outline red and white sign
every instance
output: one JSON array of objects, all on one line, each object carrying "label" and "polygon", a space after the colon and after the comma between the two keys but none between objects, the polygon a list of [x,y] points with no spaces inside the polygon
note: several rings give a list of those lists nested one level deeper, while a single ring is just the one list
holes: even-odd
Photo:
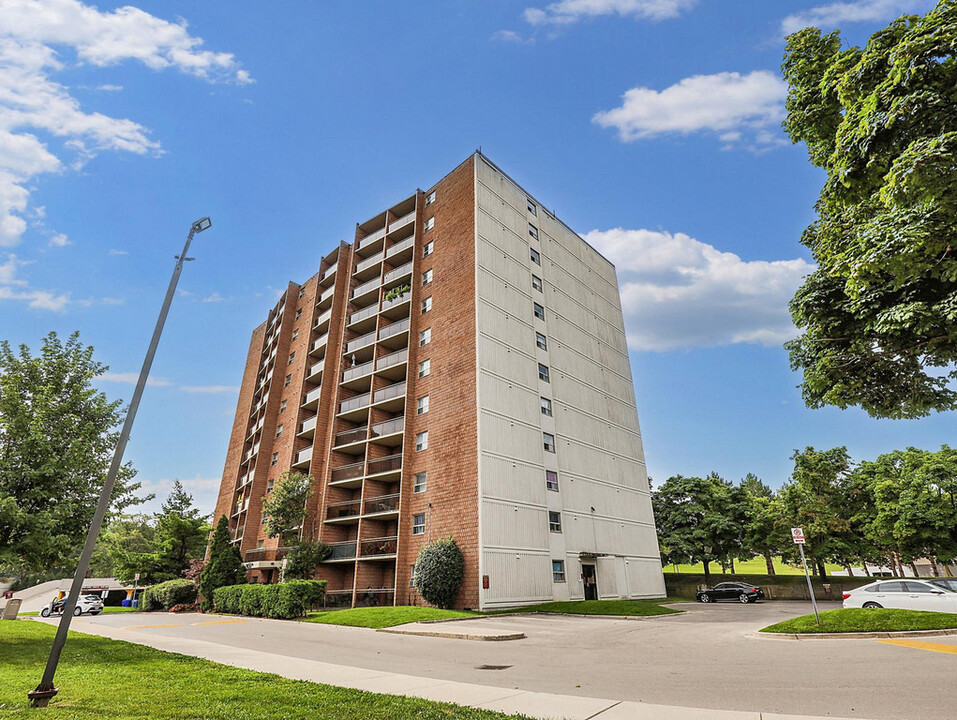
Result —
[{"label": "red and white sign", "polygon": [[805,538],[803,529],[798,527],[799,528],[791,528],[792,541],[796,544],[805,544]]}]

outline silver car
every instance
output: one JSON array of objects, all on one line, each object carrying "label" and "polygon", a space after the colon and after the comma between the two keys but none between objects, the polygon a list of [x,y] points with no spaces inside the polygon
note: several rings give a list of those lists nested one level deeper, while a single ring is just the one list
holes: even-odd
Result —
[{"label": "silver car", "polygon": [[895,579],[883,580],[843,593],[843,607],[873,609],[884,608],[957,613],[957,593],[933,582],[911,579]]}]

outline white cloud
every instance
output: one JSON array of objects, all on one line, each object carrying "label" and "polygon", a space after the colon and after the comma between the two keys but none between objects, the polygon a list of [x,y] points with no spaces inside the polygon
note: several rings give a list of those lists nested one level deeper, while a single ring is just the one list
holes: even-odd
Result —
[{"label": "white cloud", "polygon": [[49,242],[50,245],[56,247],[64,247],[71,244],[69,240],[67,235],[62,233],[58,233],[52,237]]},{"label": "white cloud", "polygon": [[617,228],[605,231],[594,230],[582,236],[616,265],[629,344],[632,349],[661,351],[685,347],[703,347],[747,343],[775,346],[796,335],[787,306],[802,279],[815,268],[803,259],[772,261],[745,261],[733,253],[724,252],[684,234],[641,229],[631,230]]},{"label": "white cloud", "polygon": [[123,256],[128,255],[128,251],[115,249],[111,249],[108,251],[108,255],[113,256]]},{"label": "white cloud", "polygon": [[785,141],[766,129],[783,121],[786,84],[771,71],[754,71],[746,75],[734,72],[691,76],[660,91],[645,87],[631,88],[622,97],[622,106],[611,110],[598,112],[592,121],[603,128],[615,128],[621,141],[630,142],[666,134],[686,135],[698,132],[716,132],[725,143],[741,142],[745,132],[759,148]]},{"label": "white cloud", "polygon": [[24,261],[20,261],[15,254],[8,254],[7,258],[0,265],[0,300],[9,300],[25,302],[31,309],[47,310],[57,312],[63,311],[70,301],[69,294],[31,288],[26,281],[17,277],[18,269],[31,263]]},{"label": "white cloud", "polygon": [[186,477],[176,478],[161,478],[153,479],[137,477],[143,484],[143,494],[153,493],[157,496],[151,501],[137,507],[137,512],[157,512],[171,491],[175,480],[179,480],[187,493],[193,496],[195,506],[202,512],[210,514],[214,512],[222,479],[218,476],[205,477],[197,474],[190,478]]},{"label": "white cloud", "polygon": [[[106,372],[99,376],[99,379],[106,382],[135,385],[138,381],[139,376],[139,372],[128,372],[122,373]],[[154,387],[167,387],[172,385],[173,383],[167,379],[155,377],[150,377],[147,381],[147,386]]]},{"label": "white cloud", "polygon": [[815,7],[808,10],[785,17],[781,24],[781,31],[785,36],[809,26],[815,26],[826,30],[846,23],[876,21],[886,21],[908,12],[928,9],[935,4],[930,0],[857,0],[853,2],[836,2]]},{"label": "white cloud", "polygon": [[523,38],[519,33],[511,30],[498,30],[491,37],[492,40],[496,41],[520,44],[530,44],[534,43],[534,39],[531,38],[527,39]]},{"label": "white cloud", "polygon": [[203,298],[202,302],[206,303],[210,303],[221,302],[225,300],[219,293],[214,291],[208,296]]},{"label": "white cloud", "polygon": [[613,15],[638,19],[661,20],[673,18],[697,4],[697,0],[560,0],[548,5],[544,8],[529,8],[524,11],[524,19],[533,26],[552,25],[569,25],[585,18]]},{"label": "white cloud", "polygon": [[123,86],[119,85],[109,84],[104,84],[96,87],[96,90],[108,92],[119,92],[123,90]]},{"label": "white cloud", "polygon": [[235,386],[214,385],[209,386],[180,386],[180,390],[187,393],[199,394],[239,393],[239,387]]}]

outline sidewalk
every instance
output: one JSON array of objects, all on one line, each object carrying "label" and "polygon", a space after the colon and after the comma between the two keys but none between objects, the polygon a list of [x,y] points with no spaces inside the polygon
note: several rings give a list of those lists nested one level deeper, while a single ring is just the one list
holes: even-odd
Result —
[{"label": "sidewalk", "polygon": [[[293,662],[286,656],[196,640],[169,637],[106,626],[76,618],[71,625],[76,631],[139,644],[170,652],[202,658],[227,665],[274,674],[289,678],[345,687],[379,693],[410,696],[514,714],[522,714],[543,720],[851,720],[847,719],[689,708],[605,699],[543,693],[441,680],[340,665],[298,658]],[[57,619],[32,618],[37,621],[56,626]]]}]

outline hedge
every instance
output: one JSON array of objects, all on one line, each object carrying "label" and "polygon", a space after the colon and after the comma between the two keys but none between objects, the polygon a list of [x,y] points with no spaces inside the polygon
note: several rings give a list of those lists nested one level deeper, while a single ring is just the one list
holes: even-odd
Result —
[{"label": "hedge", "polygon": [[139,602],[139,609],[145,611],[168,610],[177,605],[191,604],[197,602],[197,588],[193,581],[185,579],[174,579],[146,588],[141,595]]},{"label": "hedge", "polygon": [[308,610],[322,602],[325,593],[326,581],[308,580],[290,580],[279,584],[248,584],[227,586],[218,588],[214,591],[214,607],[217,612],[278,619],[289,619],[304,616]]}]

